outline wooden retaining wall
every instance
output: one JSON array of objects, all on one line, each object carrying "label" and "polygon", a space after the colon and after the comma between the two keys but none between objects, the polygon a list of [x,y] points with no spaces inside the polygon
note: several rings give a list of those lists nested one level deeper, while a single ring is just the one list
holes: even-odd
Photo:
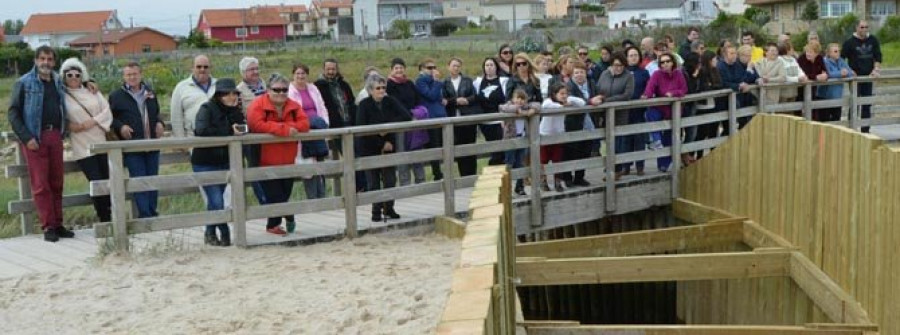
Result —
[{"label": "wooden retaining wall", "polygon": [[[750,125],[699,162],[681,172],[681,195],[685,198],[749,218],[789,241],[860,303],[884,334],[900,334],[900,301],[897,297],[900,290],[897,280],[900,276],[900,221],[900,179],[894,167],[900,166],[900,149],[885,145],[881,139],[846,128],[806,121],[788,116],[756,115]],[[790,324],[826,321],[823,312],[801,297],[798,289],[785,281],[773,281],[750,285],[728,285],[712,284],[694,289],[709,296],[725,295],[744,307],[744,311],[764,309],[776,311],[774,320],[751,320],[729,311],[716,310],[714,305],[704,312],[686,315],[691,323],[756,323],[760,322]],[[765,296],[779,299],[774,304],[756,305]]]}]

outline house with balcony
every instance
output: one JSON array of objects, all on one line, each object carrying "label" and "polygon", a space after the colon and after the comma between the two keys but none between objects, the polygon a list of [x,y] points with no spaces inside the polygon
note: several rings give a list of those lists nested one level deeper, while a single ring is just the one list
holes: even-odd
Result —
[{"label": "house with balcony", "polygon": [[306,36],[313,36],[317,34],[317,27],[313,19],[310,18],[311,14],[309,8],[305,5],[283,5],[263,6],[265,8],[277,10],[279,14],[286,24],[286,34],[289,39],[295,39]]},{"label": "house with balcony", "polygon": [[628,1],[618,1],[608,13],[609,19],[608,26],[612,29],[632,25],[632,20],[642,20],[649,26],[661,26],[672,25],[676,26],[691,25],[705,25],[715,19],[719,11],[714,0],[630,0]]},{"label": "house with balcony", "polygon": [[354,35],[353,12],[353,0],[313,0],[311,3],[311,11],[314,15],[318,29],[324,34],[330,34],[331,37],[336,40],[341,36]]},{"label": "house with balcony", "polygon": [[105,11],[50,13],[40,13],[31,15],[20,33],[24,41],[33,49],[46,45],[56,48],[68,46],[71,41],[102,30],[114,30],[123,28],[115,10],[107,10]]},{"label": "house with balcony", "polygon": [[[859,17],[864,12],[866,17],[874,21],[877,25],[889,16],[897,14],[899,0],[819,0],[819,19],[838,18],[850,13],[856,13]],[[807,30],[809,25],[800,18],[808,0],[746,0],[746,4],[769,11],[771,20],[765,27],[770,33],[775,34],[786,32],[797,32]]]},{"label": "house with balcony", "polygon": [[410,27],[411,33],[424,34],[431,34],[434,21],[443,17],[443,1],[405,0],[356,0],[353,5],[354,32],[359,36],[367,38],[382,36],[388,31],[395,20],[405,20],[411,23]]}]

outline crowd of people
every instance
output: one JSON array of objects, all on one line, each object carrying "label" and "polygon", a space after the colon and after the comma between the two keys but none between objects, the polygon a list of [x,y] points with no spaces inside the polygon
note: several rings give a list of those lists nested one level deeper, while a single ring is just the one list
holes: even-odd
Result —
[{"label": "crowd of people", "polygon": [[[658,43],[648,36],[637,45],[630,41],[600,47],[598,61],[591,60],[588,46],[530,55],[516,51],[508,44],[501,45],[496,56],[484,58],[475,76],[462,74],[463,61],[453,56],[446,61],[446,78],[433,58],[419,61],[415,75],[409,76],[405,59],[392,58],[386,77],[374,66],[364,70],[364,88],[356,94],[342,75],[337,59],[323,59],[319,76],[313,81],[310,66],[297,63],[288,77],[277,74],[262,79],[259,60],[250,56],[239,60],[240,79],[212,78],[210,58],[200,55],[193,59],[191,76],[175,85],[170,102],[172,137],[233,136],[250,132],[286,137],[313,130],[495,113],[512,113],[529,116],[551,109],[573,106],[596,106],[609,102],[677,96],[728,88],[738,93],[738,107],[794,101],[799,95],[796,87],[768,89],[760,96],[749,85],[817,81],[813,99],[837,99],[843,94],[843,84],[826,82],[830,79],[879,75],[882,57],[878,40],[869,34],[867,21],[858,22],[855,34],[842,44],[823,45],[813,33],[800,55],[783,35],[778,42],[757,47],[753,33],[744,33],[739,41],[721,40],[715,52],[705,48],[699,29],[693,27],[680,47],[668,34]],[[129,141],[161,138],[168,123],[160,118],[160,105],[154,90],[143,80],[141,64],[132,61],[122,68],[123,83],[105,98],[90,79],[87,67],[77,59],[66,59],[56,74],[57,53],[50,47],[37,48],[34,68],[15,83],[8,116],[26,157],[34,199],[46,241],[55,242],[75,235],[62,225],[63,137],[71,138],[72,156],[90,181],[110,178],[106,154],[90,155],[89,145],[111,140]],[[247,167],[313,164],[342,155],[340,141],[276,142],[243,147]],[[362,157],[443,147],[441,128],[400,133],[369,134],[356,139],[355,154]],[[523,149],[492,153],[487,164],[525,167],[529,153],[539,155],[541,164],[583,159],[600,154],[600,141],[589,140],[572,143],[543,145],[535,154]],[[425,181],[427,164],[435,181],[454,172],[442,170],[439,161],[368,170],[357,174],[358,191],[372,191]],[[525,120],[454,126],[454,145],[475,144],[479,132],[486,141],[526,137]],[[599,112],[541,116],[540,136],[603,128],[607,123]],[[672,133],[668,131],[615,137],[615,153],[662,149],[672,144]],[[251,182],[252,191],[260,204],[285,203],[291,198],[294,177]],[[227,171],[230,164],[228,147],[193,148],[190,161],[194,172]],[[625,125],[671,119],[674,110],[668,105],[617,111],[614,124]],[[124,153],[124,163],[132,178],[159,174],[160,151]],[[727,134],[729,127],[714,123],[685,128],[680,137],[683,142],[697,141]],[[203,185],[201,193],[208,210],[221,210],[230,202],[228,185]],[[727,96],[707,102],[685,103],[681,116],[693,116],[727,110]],[[591,186],[583,169],[553,176],[553,190]],[[133,193],[139,218],[158,216],[156,190]],[[231,236],[227,222],[206,226],[205,240],[208,245],[230,246]],[[294,215],[268,218],[266,232],[283,236],[296,230]],[[302,178],[307,200],[327,196],[327,182],[321,175]],[[372,221],[401,218],[390,201],[372,204]],[[477,174],[477,156],[456,158],[459,176]],[[109,196],[92,198],[100,221],[112,220]],[[633,164],[637,175],[645,174],[643,161],[615,165],[615,179],[631,174]],[[814,120],[833,121],[841,118],[841,108],[815,109]],[[657,159],[657,170],[664,172],[671,168],[671,156]],[[857,95],[872,95],[872,83],[860,83]],[[689,165],[704,153],[683,154],[681,161]],[[517,180],[513,192],[525,196],[525,181]],[[545,191],[551,191],[549,177],[535,182]],[[863,106],[862,118],[870,117],[870,106]],[[740,118],[741,127],[749,120]]]}]

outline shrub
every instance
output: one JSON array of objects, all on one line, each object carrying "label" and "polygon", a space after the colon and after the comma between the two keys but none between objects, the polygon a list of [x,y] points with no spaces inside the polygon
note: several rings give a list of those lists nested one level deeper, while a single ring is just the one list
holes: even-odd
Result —
[{"label": "shrub", "polygon": [[891,42],[900,41],[900,17],[896,16],[888,16],[883,25],[876,35],[880,43],[887,43]]},{"label": "shrub", "polygon": [[435,25],[433,29],[434,36],[448,36],[454,31],[458,29],[458,27],[456,24],[449,22],[444,22]]},{"label": "shrub", "polygon": [[512,48],[515,52],[519,52],[534,53],[544,51],[544,44],[538,42],[534,40],[529,36],[520,39],[513,44]]}]

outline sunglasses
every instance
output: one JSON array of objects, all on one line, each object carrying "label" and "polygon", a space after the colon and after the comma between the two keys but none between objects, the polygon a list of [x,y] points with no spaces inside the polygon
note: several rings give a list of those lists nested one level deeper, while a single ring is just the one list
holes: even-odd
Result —
[{"label": "sunglasses", "polygon": [[207,69],[211,67],[208,65],[196,65],[195,68],[198,69]]},{"label": "sunglasses", "polygon": [[377,91],[384,90],[386,89],[386,86],[377,86],[372,89],[377,90],[379,90]]},{"label": "sunglasses", "polygon": [[283,94],[288,92],[288,88],[284,87],[285,88],[271,88],[271,90],[275,93]]},{"label": "sunglasses", "polygon": [[74,72],[70,72],[65,74],[67,78],[81,78],[81,73]]},{"label": "sunglasses", "polygon": [[502,51],[501,54],[507,55],[508,54],[512,54],[512,52],[508,50],[504,50],[506,51]]},{"label": "sunglasses", "polygon": [[431,66],[425,66],[425,69],[430,70],[435,70],[436,68],[437,67],[433,65]]},{"label": "sunglasses", "polygon": [[868,26],[861,26],[858,28],[864,29],[868,29]]},{"label": "sunglasses", "polygon": [[528,66],[528,63],[526,62],[516,62],[515,64],[516,66],[520,66],[525,67],[523,66]]},{"label": "sunglasses", "polygon": [[585,56],[589,54],[585,52],[584,52],[579,52],[578,55],[583,56]]}]

